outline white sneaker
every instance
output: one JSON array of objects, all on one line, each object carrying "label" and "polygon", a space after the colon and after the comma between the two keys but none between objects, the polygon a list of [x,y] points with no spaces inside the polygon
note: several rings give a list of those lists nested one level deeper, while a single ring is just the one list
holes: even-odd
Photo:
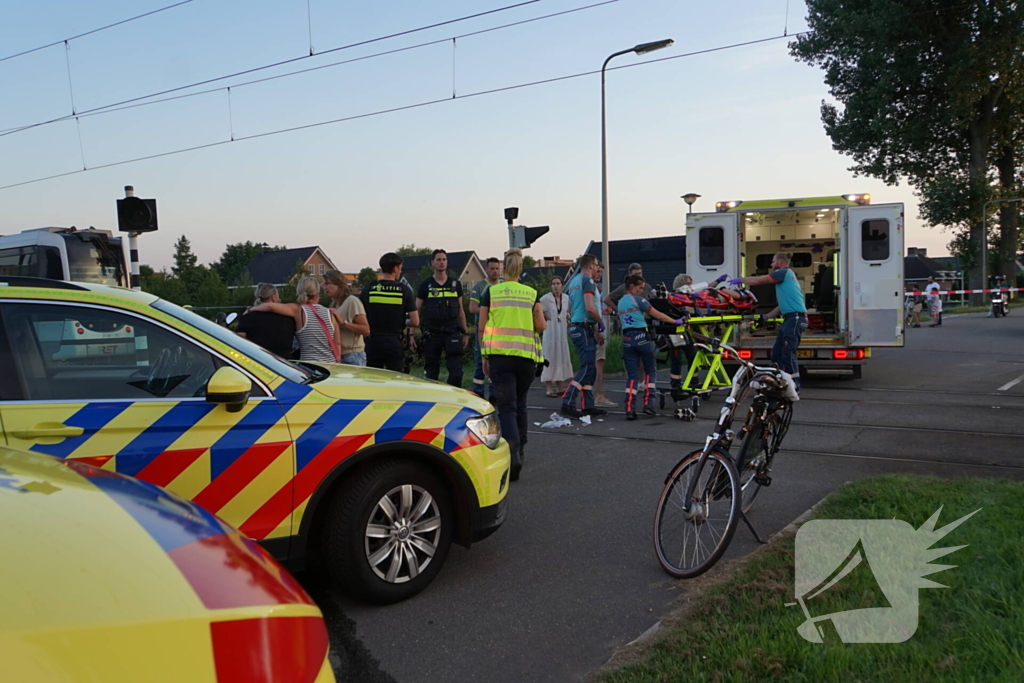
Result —
[{"label": "white sneaker", "polygon": [[619,407],[619,404],[606,398],[596,398],[595,402],[596,406],[604,408],[615,408]]}]

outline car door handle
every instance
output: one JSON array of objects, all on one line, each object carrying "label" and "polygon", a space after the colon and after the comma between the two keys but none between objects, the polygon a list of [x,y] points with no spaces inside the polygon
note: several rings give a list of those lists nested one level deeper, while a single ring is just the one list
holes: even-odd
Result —
[{"label": "car door handle", "polygon": [[81,436],[84,432],[84,428],[80,427],[70,426],[55,422],[43,422],[23,430],[12,430],[12,435],[20,439],[31,439],[43,437],[56,438],[67,438]]}]

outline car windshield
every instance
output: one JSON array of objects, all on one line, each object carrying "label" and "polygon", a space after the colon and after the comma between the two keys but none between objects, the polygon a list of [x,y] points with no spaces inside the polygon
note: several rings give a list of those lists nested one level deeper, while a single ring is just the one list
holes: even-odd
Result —
[{"label": "car windshield", "polygon": [[211,321],[193,312],[161,299],[150,304],[155,308],[187,323],[226,344],[251,359],[292,382],[305,384],[315,380],[316,376],[306,368],[289,362],[248,340],[237,335],[230,330]]}]

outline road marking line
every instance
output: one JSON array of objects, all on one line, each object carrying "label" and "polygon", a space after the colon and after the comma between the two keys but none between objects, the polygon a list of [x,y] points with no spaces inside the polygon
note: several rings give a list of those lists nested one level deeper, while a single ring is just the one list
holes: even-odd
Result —
[{"label": "road marking line", "polygon": [[1000,387],[999,387],[997,391],[1004,391],[1008,390],[1019,383],[1024,381],[1024,374],[1015,379]]}]

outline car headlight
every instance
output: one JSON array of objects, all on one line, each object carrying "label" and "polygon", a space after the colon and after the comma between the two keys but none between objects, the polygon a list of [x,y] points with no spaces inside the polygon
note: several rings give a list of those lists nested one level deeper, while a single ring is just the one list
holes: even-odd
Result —
[{"label": "car headlight", "polygon": [[501,436],[499,420],[496,412],[492,412],[485,415],[468,419],[465,424],[471,431],[476,436],[490,449],[495,449],[498,445]]}]

